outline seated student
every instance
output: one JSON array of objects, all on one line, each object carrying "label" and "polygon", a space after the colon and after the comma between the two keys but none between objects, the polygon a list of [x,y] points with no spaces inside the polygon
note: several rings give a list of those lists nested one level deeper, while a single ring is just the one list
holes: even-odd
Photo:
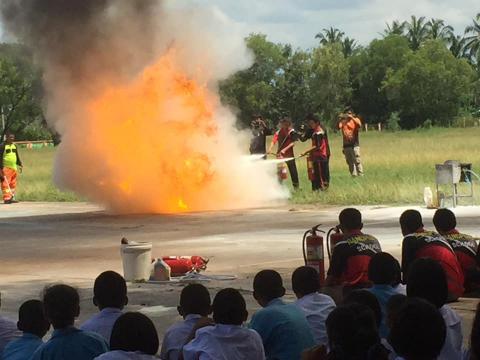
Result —
[{"label": "seated student", "polygon": [[154,360],[159,348],[159,338],[155,327],[152,321],[146,316],[137,312],[129,312],[120,316],[115,323],[111,333],[110,346],[110,351],[95,358],[97,360]]},{"label": "seated student", "polygon": [[97,334],[83,331],[74,327],[75,318],[79,316],[80,311],[79,300],[79,295],[77,290],[67,285],[53,285],[45,289],[43,299],[45,314],[52,325],[54,329],[51,339],[37,350],[31,360],[90,360],[108,351],[108,345],[103,337]]},{"label": "seated student", "polygon": [[[7,344],[13,340],[17,339],[21,336],[21,332],[17,328],[17,324],[13,321],[2,316],[0,316],[0,357],[4,349]],[[0,306],[1,304],[1,296],[0,298]]]},{"label": "seated student", "polygon": [[433,222],[437,231],[449,242],[455,253],[462,269],[465,279],[464,285],[466,293],[467,292],[480,289],[480,259],[477,255],[478,248],[477,243],[474,238],[468,235],[460,233],[456,228],[457,224],[455,215],[450,209],[438,209],[433,218]]},{"label": "seated student", "polygon": [[423,220],[421,214],[415,210],[407,210],[401,215],[400,220],[401,229],[404,236],[402,244],[402,262],[403,282],[408,285],[410,274],[410,266],[417,258],[430,258],[439,262],[446,274],[448,281],[448,301],[454,301],[460,297],[463,293],[464,276],[456,256],[448,241],[440,235],[434,232],[424,230]]},{"label": "seated student", "polygon": [[[386,323],[388,330],[389,335],[393,325],[393,324],[400,309],[406,302],[408,298],[403,294],[392,295],[388,301],[386,305]],[[382,339],[382,345],[390,352],[389,356],[389,360],[399,360],[392,346],[389,342],[389,337]]]},{"label": "seated student", "polygon": [[265,356],[261,337],[256,331],[243,327],[242,324],[247,320],[248,314],[245,301],[239,291],[231,288],[227,288],[218,292],[213,301],[213,315],[214,325],[201,328],[195,331],[194,339],[183,347],[183,355],[185,360],[209,359],[226,360],[264,360]]},{"label": "seated student", "polygon": [[430,302],[439,310],[445,322],[447,331],[445,343],[438,359],[442,360],[461,359],[463,338],[461,320],[457,313],[446,304],[448,295],[448,288],[447,281],[444,270],[438,262],[432,259],[427,258],[417,259],[410,267],[409,281],[407,285],[407,295],[409,298],[414,297],[421,298]]},{"label": "seated student", "polygon": [[81,326],[80,329],[86,331],[94,332],[104,337],[108,344],[112,329],[115,322],[121,315],[124,307],[128,302],[127,291],[127,286],[123,277],[118,273],[111,271],[106,271],[99,275],[94,282],[94,291],[93,304],[99,308],[100,312],[94,315]]},{"label": "seated student", "polygon": [[381,248],[380,244],[376,238],[362,233],[363,226],[361,213],[356,209],[348,208],[341,211],[339,216],[340,228],[343,234],[343,239],[334,246],[329,270],[326,282],[327,286],[343,285],[346,290],[357,288],[363,288],[371,286],[368,277],[368,268],[371,258],[377,253],[381,252]]},{"label": "seated student", "polygon": [[50,328],[50,324],[45,315],[42,302],[38,300],[29,300],[22,304],[19,309],[19,320],[17,324],[19,330],[23,332],[22,337],[7,344],[3,352],[2,360],[28,360],[43,343],[42,339],[46,334]]},{"label": "seated student", "polygon": [[317,345],[327,345],[328,341],[325,322],[329,314],[336,306],[334,300],[329,296],[319,293],[320,288],[318,272],[314,269],[310,267],[303,266],[296,269],[292,275],[292,284],[293,290],[298,300],[295,303],[304,313],[311,328]]},{"label": "seated student", "polygon": [[168,328],[164,337],[162,347],[160,358],[163,360],[178,360],[182,349],[198,320],[211,314],[211,300],[209,292],[206,287],[200,284],[188,284],[182,291],[180,297],[180,303],[177,309],[184,320],[175,324]]},{"label": "seated student", "polygon": [[375,295],[380,305],[382,314],[382,319],[379,330],[381,338],[386,338],[388,334],[388,329],[386,323],[386,305],[391,296],[401,293],[401,289],[398,288],[401,278],[401,271],[400,264],[391,254],[381,252],[373,256],[368,269],[369,280],[374,284],[373,286],[367,290]]},{"label": "seated student", "polygon": [[[442,317],[438,310],[430,303],[424,300],[415,298],[410,298],[401,306],[393,321],[389,337],[389,341],[393,346],[395,352],[405,360],[433,360],[440,359],[439,355],[445,342],[446,334],[446,328]],[[451,357],[450,360],[462,359],[459,357]]]},{"label": "seated student", "polygon": [[343,303],[344,305],[355,304],[359,304],[367,306],[373,312],[377,328],[379,328],[381,324],[382,320],[382,313],[380,305],[376,297],[370,292],[366,289],[359,289],[351,292],[346,296]]},{"label": "seated student", "polygon": [[476,309],[476,313],[473,322],[470,339],[470,348],[464,351],[463,360],[475,360],[480,359],[480,302]]},{"label": "seated student", "polygon": [[305,316],[301,310],[294,304],[286,304],[281,300],[285,293],[285,289],[280,274],[273,270],[263,270],[256,274],[253,284],[254,291],[253,295],[258,304],[263,308],[255,313],[251,320],[250,327],[258,332],[262,338],[265,350],[266,358],[270,360],[299,360],[303,351],[314,346],[315,343],[312,332]]}]

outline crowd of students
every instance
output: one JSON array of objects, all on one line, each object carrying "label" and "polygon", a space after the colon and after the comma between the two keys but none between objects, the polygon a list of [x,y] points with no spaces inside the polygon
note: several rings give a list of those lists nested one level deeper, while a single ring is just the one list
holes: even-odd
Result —
[{"label": "crowd of students", "polygon": [[[3,360],[127,360],[148,360],[159,358],[163,360],[244,360],[301,360],[385,359],[430,360],[480,359],[480,306],[474,319],[469,348],[464,350],[461,318],[447,303],[452,300],[452,295],[451,274],[466,273],[465,279],[476,280],[475,264],[466,270],[458,263],[452,272],[452,257],[440,250],[443,257],[437,259],[434,249],[425,247],[442,247],[454,253],[462,247],[452,247],[447,239],[436,233],[426,232],[417,212],[408,211],[400,218],[404,241],[403,266],[391,255],[380,250],[375,238],[362,234],[361,214],[356,209],[345,209],[340,215],[340,226],[345,236],[333,251],[333,257],[344,256],[343,262],[336,264],[332,261],[335,271],[329,273],[329,285],[342,287],[342,297],[335,300],[323,292],[316,269],[303,266],[296,269],[291,276],[292,288],[297,300],[290,304],[283,299],[286,292],[281,275],[273,270],[261,270],[253,279],[253,297],[261,308],[249,318],[245,299],[241,292],[232,288],[221,289],[212,300],[209,290],[200,284],[190,284],[184,287],[180,295],[178,310],[183,320],[172,325],[166,332],[161,343],[153,322],[140,312],[123,312],[128,303],[127,286],[122,276],[112,271],[101,273],[94,282],[93,301],[99,311],[79,327],[75,327],[75,320],[80,314],[80,299],[76,288],[62,284],[46,287],[41,300],[30,300],[20,305],[17,324],[0,317],[0,355]],[[454,235],[454,241],[475,241],[452,230],[456,225],[449,210],[441,210],[435,215],[434,222],[439,231]],[[49,339],[43,342],[51,326],[53,330]],[[416,243],[419,238],[423,247]],[[354,263],[355,270],[348,268]]]}]

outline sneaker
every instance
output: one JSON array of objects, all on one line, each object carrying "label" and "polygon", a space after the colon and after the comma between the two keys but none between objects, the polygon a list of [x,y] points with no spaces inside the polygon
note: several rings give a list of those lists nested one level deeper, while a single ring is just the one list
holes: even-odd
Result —
[{"label": "sneaker", "polygon": [[12,201],[12,199],[8,200],[4,200],[4,204],[12,204],[13,199]]}]

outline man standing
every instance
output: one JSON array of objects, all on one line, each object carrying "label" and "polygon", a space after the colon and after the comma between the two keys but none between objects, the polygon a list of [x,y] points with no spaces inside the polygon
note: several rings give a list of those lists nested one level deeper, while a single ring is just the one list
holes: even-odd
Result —
[{"label": "man standing", "polygon": [[252,134],[252,138],[250,144],[250,154],[253,155],[262,154],[266,156],[266,137],[271,135],[271,131],[268,127],[263,119],[261,115],[254,115],[251,124],[250,123]]},{"label": "man standing", "polygon": [[15,196],[15,192],[16,188],[18,171],[22,169],[22,162],[21,162],[17,147],[14,143],[15,137],[12,133],[7,133],[5,144],[0,145],[0,180],[2,185],[3,199],[5,204],[9,204],[16,203]]},{"label": "man standing", "polygon": [[346,114],[341,116],[337,127],[342,131],[343,139],[343,151],[347,163],[349,167],[350,174],[353,176],[363,176],[363,168],[360,155],[359,134],[362,124],[361,120],[350,111],[349,110]]}]

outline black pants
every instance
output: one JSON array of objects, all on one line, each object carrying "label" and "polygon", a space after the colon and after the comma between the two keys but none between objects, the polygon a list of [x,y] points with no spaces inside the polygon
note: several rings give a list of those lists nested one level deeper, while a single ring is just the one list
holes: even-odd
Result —
[{"label": "black pants", "polygon": [[299,187],[299,180],[298,173],[295,160],[291,160],[291,161],[286,162],[291,178],[293,187],[296,189]]},{"label": "black pants", "polygon": [[328,159],[324,160],[315,160],[313,163],[314,176],[314,180],[312,180],[312,191],[324,190],[328,188],[330,182],[329,161]]}]

